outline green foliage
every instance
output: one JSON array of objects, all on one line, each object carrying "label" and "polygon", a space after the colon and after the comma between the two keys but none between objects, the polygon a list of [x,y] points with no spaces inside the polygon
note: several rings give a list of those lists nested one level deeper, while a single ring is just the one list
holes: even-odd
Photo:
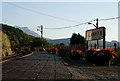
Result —
[{"label": "green foliage", "polygon": [[79,34],[74,33],[73,34],[70,41],[70,45],[81,45],[85,44],[85,40],[83,36],[82,36],[78,33]]},{"label": "green foliage", "polygon": [[35,37],[27,34],[25,33],[21,30],[17,28],[14,28],[14,27],[3,24],[2,25],[2,30],[5,34],[6,33],[10,40],[12,48],[13,47],[29,47],[42,46],[48,46],[52,45],[48,43],[47,40],[43,39],[38,38],[40,37]]},{"label": "green foliage", "polygon": [[60,43],[61,47],[62,46],[66,45],[64,43]]},{"label": "green foliage", "polygon": [[9,38],[11,42],[11,46],[13,47],[17,47],[20,46],[20,42],[19,38],[22,37],[24,37],[24,35],[23,31],[17,28],[14,28],[14,27],[2,24],[2,31],[7,34],[7,35]]},{"label": "green foliage", "polygon": [[65,46],[65,44],[63,43],[58,43],[53,45],[55,46],[53,47],[58,47]]},{"label": "green foliage", "polygon": [[2,35],[2,42],[1,40],[2,46],[2,56],[3,58],[9,55],[12,55],[13,53],[11,49],[11,45],[10,40],[9,40],[7,35],[1,31],[0,30],[0,35]]}]

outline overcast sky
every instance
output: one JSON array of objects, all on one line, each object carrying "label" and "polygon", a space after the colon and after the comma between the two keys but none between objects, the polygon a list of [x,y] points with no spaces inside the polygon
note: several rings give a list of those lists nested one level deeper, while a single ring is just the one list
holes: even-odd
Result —
[{"label": "overcast sky", "polygon": [[[86,24],[70,28],[64,29],[45,29],[46,28],[52,28],[67,27],[79,24],[93,20],[97,19],[95,18],[102,19],[110,18],[114,17],[118,17],[118,2],[6,2],[2,2],[2,22],[13,26],[16,25],[22,27],[27,27],[32,30],[40,34],[40,32],[36,31],[38,26],[42,24],[44,28],[44,32],[44,37],[52,39],[69,38],[72,36],[72,33],[79,33],[84,36],[85,36],[85,32],[86,30],[96,28],[92,25],[90,25]],[[103,21],[99,21],[99,27],[103,26],[106,27],[106,40],[109,41],[114,40],[118,40],[118,21],[116,18],[115,20]],[[96,24],[96,21],[94,21],[93,24]]]}]

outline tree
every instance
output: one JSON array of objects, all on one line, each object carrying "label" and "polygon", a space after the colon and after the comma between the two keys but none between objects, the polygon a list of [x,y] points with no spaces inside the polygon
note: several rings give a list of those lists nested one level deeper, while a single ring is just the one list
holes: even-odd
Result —
[{"label": "tree", "polygon": [[84,45],[85,43],[85,38],[78,33],[79,34],[74,33],[73,34],[70,41],[70,45]]},{"label": "tree", "polygon": [[60,43],[60,46],[64,46],[65,44],[64,43]]},{"label": "tree", "polygon": [[74,33],[73,34],[70,41],[70,45],[75,45],[77,42],[77,35],[78,34]]}]

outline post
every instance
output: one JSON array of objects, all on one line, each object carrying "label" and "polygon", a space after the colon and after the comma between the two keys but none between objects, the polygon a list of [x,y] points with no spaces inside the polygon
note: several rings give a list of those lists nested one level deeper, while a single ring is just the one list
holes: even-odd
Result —
[{"label": "post", "polygon": [[117,45],[118,44],[114,43],[115,52],[116,54],[116,49]]},{"label": "post", "polygon": [[86,41],[87,45],[86,49],[88,49],[88,40],[87,43]]},{"label": "post", "polygon": [[94,46],[96,50],[96,42],[94,45]]},{"label": "post", "polygon": [[97,38],[97,49],[99,49],[99,40]]},{"label": "post", "polygon": [[106,46],[104,45],[106,45],[105,40],[105,35],[106,31],[105,33],[105,28],[104,26],[103,33],[103,48],[104,50]]},{"label": "post", "polygon": [[[99,40],[97,38],[97,49],[99,49]],[[97,21],[96,24],[96,28],[98,28],[98,18],[95,20]]]}]

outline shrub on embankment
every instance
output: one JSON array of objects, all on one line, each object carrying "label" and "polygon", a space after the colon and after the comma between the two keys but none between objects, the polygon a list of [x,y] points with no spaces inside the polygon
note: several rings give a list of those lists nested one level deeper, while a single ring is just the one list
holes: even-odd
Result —
[{"label": "shrub on embankment", "polygon": [[3,58],[9,55],[12,55],[13,53],[11,49],[11,44],[9,39],[7,35],[0,30],[1,39],[0,40],[0,47],[2,47],[2,49],[0,53],[2,54],[0,56]]}]

